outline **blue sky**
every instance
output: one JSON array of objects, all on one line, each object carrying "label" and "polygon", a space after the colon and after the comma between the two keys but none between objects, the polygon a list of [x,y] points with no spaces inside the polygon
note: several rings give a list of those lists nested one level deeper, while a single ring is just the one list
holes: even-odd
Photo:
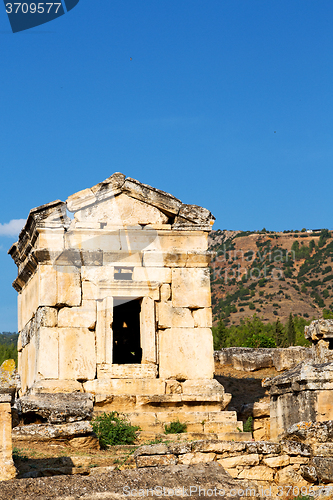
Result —
[{"label": "blue sky", "polygon": [[1,166],[0,265],[1,273],[0,330],[16,330],[16,292],[10,288],[17,271],[6,251],[15,240],[16,220],[25,219],[31,208],[58,199],[64,200],[72,193],[95,184],[117,171],[174,194],[184,202],[198,204],[210,209],[217,218],[215,228],[253,230],[265,227],[270,230],[333,227],[331,220],[333,133],[333,5],[331,1],[285,0],[126,0],[81,0],[71,12],[45,25],[12,35],[4,7],[0,6],[0,159]]}]

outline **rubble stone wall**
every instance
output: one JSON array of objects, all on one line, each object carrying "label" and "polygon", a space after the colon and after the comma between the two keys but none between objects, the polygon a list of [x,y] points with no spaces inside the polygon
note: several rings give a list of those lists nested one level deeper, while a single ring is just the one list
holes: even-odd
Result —
[{"label": "rubble stone wall", "polygon": [[314,356],[314,352],[312,348],[293,346],[288,348],[250,348],[236,347],[224,348],[218,351],[214,351],[215,368],[226,366],[232,366],[235,370],[250,371],[254,371],[266,368],[274,368],[278,371],[283,371],[291,368],[304,361],[311,361]]},{"label": "rubble stone wall", "polygon": [[176,442],[168,444],[157,444],[138,448],[134,454],[137,468],[152,467],[182,464],[190,465],[215,461],[225,469],[233,478],[242,480],[246,479],[258,484],[285,485],[299,488],[303,487],[302,493],[309,494],[310,488],[322,483],[333,483],[333,443],[326,443],[321,445],[317,443],[309,444],[293,440],[286,439],[279,443],[264,441],[246,441],[242,442],[203,440],[191,442]]}]

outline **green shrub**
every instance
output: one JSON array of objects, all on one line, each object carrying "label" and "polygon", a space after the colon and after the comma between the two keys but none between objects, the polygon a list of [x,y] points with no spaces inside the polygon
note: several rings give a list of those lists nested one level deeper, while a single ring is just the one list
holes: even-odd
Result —
[{"label": "green shrub", "polygon": [[104,448],[108,445],[121,445],[125,444],[128,445],[133,444],[136,439],[136,433],[140,430],[140,426],[132,426],[125,416],[120,416],[116,411],[109,413],[104,413],[101,415],[94,418],[92,422],[92,427],[98,438],[101,446]]},{"label": "green shrub", "polygon": [[177,419],[176,421],[172,422],[169,424],[165,424],[164,428],[165,430],[165,434],[171,434],[182,433],[186,432],[187,428],[187,424],[186,423],[182,423]]},{"label": "green shrub", "polygon": [[253,418],[251,415],[246,421],[243,426],[243,432],[252,432],[253,424]]}]

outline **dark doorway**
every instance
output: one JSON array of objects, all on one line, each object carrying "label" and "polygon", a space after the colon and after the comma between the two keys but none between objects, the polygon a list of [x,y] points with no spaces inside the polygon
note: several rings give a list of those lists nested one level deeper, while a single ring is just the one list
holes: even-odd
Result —
[{"label": "dark doorway", "polygon": [[140,321],[141,301],[139,300],[114,299],[113,318],[113,364],[140,364],[142,359],[142,350],[140,346]]}]

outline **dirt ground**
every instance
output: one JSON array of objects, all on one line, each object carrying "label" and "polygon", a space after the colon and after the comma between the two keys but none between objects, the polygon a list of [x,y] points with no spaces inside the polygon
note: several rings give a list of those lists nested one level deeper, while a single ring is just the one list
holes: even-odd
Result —
[{"label": "dirt ground", "polygon": [[[200,500],[212,497],[210,490],[216,489],[216,495],[212,498],[224,498],[231,497],[236,500],[243,498],[245,489],[250,488],[258,493],[258,488],[245,481],[235,480],[228,474],[215,461],[207,464],[193,465],[179,465],[164,467],[143,468],[134,470],[114,471],[93,476],[63,476],[5,481],[1,483],[0,500],[117,500],[125,498],[132,500],[136,498],[190,498],[194,500]],[[247,500],[254,500],[255,495],[247,494]],[[162,495],[154,494],[162,492]]]}]

